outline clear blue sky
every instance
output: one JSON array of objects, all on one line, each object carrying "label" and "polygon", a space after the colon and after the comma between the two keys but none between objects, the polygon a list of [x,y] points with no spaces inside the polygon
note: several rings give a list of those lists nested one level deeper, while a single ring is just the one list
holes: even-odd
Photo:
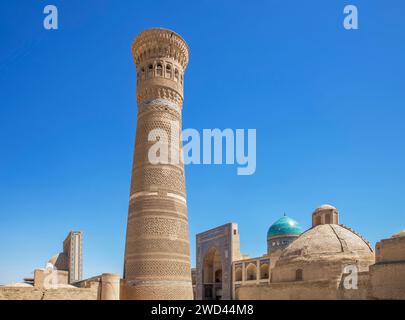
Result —
[{"label": "clear blue sky", "polygon": [[[254,256],[266,252],[266,233],[269,226],[285,212],[308,229],[312,210],[325,202],[339,207],[342,222],[360,232],[373,243],[404,229],[405,131],[405,5],[402,0],[302,1],[149,1],[63,0],[43,1],[7,0],[0,5],[0,283],[19,281],[37,267],[43,267],[48,258],[61,250],[62,241],[72,228],[84,231],[84,269],[86,277],[105,272],[122,272],[131,167],[136,121],[135,86],[135,70],[129,45],[138,33],[150,27],[167,27],[180,33],[190,45],[191,54],[185,80],[184,128],[257,128],[257,172],[252,176],[236,176],[236,166],[186,166],[192,261],[195,265],[195,233],[232,221],[239,223],[242,251]],[[359,10],[359,31],[348,31],[342,28],[343,9],[346,4],[356,4]],[[53,3],[59,8],[59,31],[46,31],[43,27],[43,7]]]}]

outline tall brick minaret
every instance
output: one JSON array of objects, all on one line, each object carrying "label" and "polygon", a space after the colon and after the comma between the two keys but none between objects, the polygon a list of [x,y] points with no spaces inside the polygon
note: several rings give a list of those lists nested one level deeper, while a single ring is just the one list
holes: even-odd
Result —
[{"label": "tall brick minaret", "polygon": [[[125,250],[124,273],[125,286],[122,293],[123,299],[193,299],[191,279],[188,226],[184,168],[182,157],[178,155],[182,149],[180,135],[182,113],[184,72],[188,63],[189,52],[187,44],[179,35],[169,30],[156,28],[144,31],[138,35],[132,45],[132,51],[137,71],[137,100],[138,108],[136,138],[133,164]],[[157,157],[168,157],[169,163],[156,163],[148,156],[152,146],[156,144],[154,129],[160,129],[167,134],[167,139],[160,137],[159,143],[166,147],[157,152]]]}]

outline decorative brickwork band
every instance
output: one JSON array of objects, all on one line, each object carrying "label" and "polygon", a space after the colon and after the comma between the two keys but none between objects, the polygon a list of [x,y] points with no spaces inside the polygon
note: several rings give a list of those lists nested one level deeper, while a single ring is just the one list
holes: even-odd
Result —
[{"label": "decorative brickwork band", "polygon": [[163,29],[152,29],[140,33],[131,46],[137,71],[137,99],[138,107],[137,126],[127,227],[124,275],[125,284],[122,295],[123,299],[193,299],[191,279],[190,254],[184,169],[183,161],[153,164],[148,160],[148,151],[153,142],[148,141],[149,133],[155,129],[165,130],[168,137],[167,145],[169,149],[180,152],[182,147],[180,139],[174,139],[171,131],[174,122],[181,129],[181,116],[183,101],[183,88],[184,72],[188,62],[188,48],[184,40],[174,32]]}]

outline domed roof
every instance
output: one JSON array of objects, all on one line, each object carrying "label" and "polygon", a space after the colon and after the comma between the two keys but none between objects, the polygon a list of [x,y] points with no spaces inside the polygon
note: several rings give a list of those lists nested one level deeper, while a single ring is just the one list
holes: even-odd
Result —
[{"label": "domed roof", "polygon": [[337,212],[337,208],[333,206],[328,204],[323,204],[325,205],[322,205],[316,209],[315,208],[315,212],[326,210],[336,210]]},{"label": "domed roof", "polygon": [[302,233],[302,230],[298,222],[291,218],[287,216],[283,216],[283,217],[276,221],[268,230],[267,237],[269,238],[278,236],[289,235],[298,235]]},{"label": "domed roof", "polygon": [[327,224],[323,225],[319,225],[305,232],[288,247],[283,253],[279,260],[291,258],[297,259],[301,257],[305,259],[321,259],[325,256],[334,257],[340,256],[339,253],[341,253],[352,256],[363,256],[369,258],[373,253],[373,251],[370,244],[359,235],[345,226],[333,224]]}]

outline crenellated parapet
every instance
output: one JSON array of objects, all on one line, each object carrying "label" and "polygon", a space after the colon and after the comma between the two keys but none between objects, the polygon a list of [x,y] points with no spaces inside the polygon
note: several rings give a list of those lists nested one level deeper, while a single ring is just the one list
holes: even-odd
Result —
[{"label": "crenellated parapet", "polygon": [[319,225],[330,224],[339,224],[339,214],[338,209],[330,205],[326,204],[321,206],[316,209],[315,210],[312,215],[312,226],[314,227]]}]

